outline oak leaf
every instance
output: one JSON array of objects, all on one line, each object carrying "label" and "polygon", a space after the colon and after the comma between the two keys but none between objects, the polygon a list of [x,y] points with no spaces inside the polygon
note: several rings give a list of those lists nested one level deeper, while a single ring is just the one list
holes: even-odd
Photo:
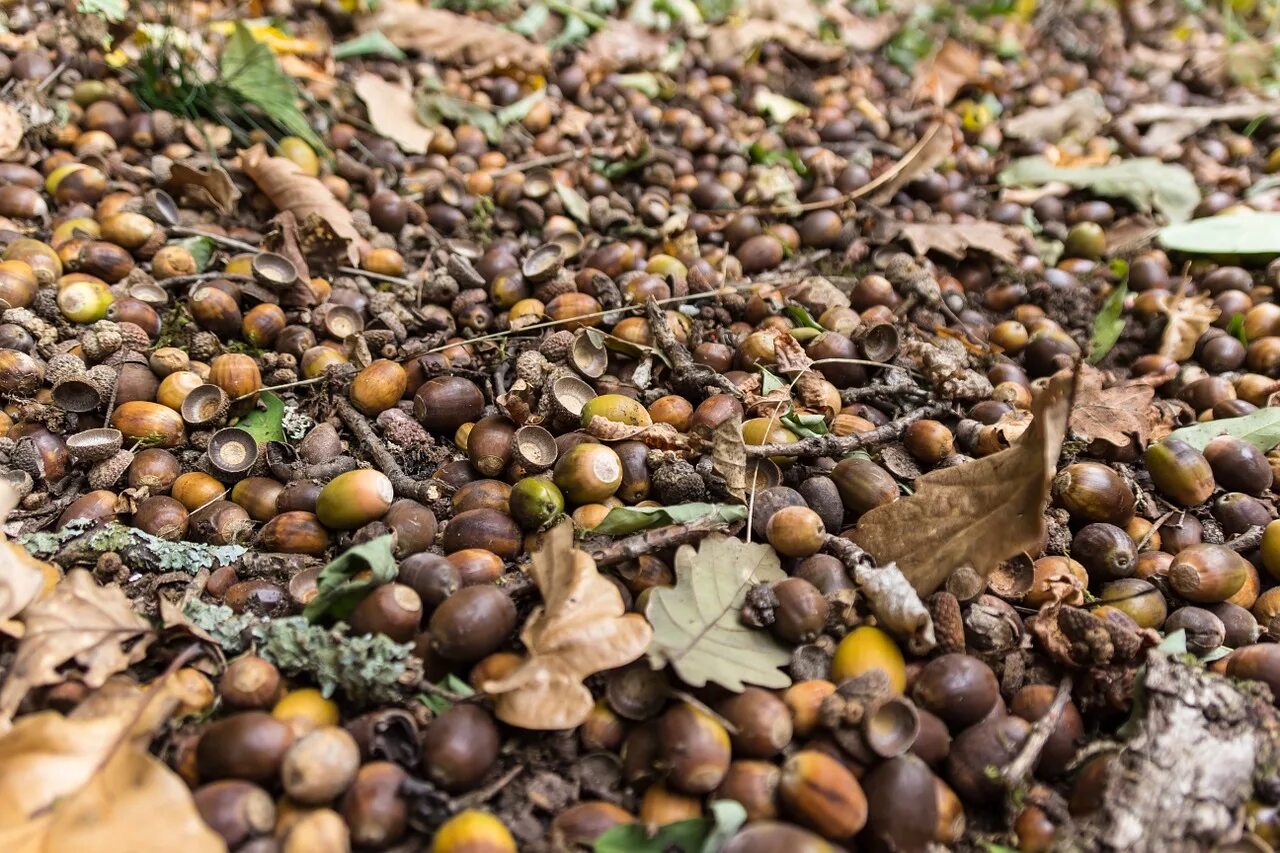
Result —
[{"label": "oak leaf", "polygon": [[520,34],[470,16],[415,3],[394,1],[379,3],[376,12],[361,23],[364,30],[380,30],[399,48],[428,54],[437,61],[492,70],[511,68],[531,72],[545,69],[549,64],[549,53],[545,47],[535,44]]},{"label": "oak leaf", "polygon": [[742,436],[742,418],[735,415],[716,427],[712,435],[712,470],[723,478],[727,492],[737,500],[746,502],[746,454],[745,443]]},{"label": "oak leaf", "polygon": [[[41,570],[42,563],[30,557],[25,548],[6,540],[0,527],[0,632],[19,637],[23,629],[20,623],[10,621],[32,602],[43,587],[45,575]],[[14,489],[6,483],[0,482],[0,526],[16,505],[19,498]]]},{"label": "oak leaf", "polygon": [[543,596],[543,604],[533,610],[520,635],[529,655],[508,677],[482,683],[481,690],[495,697],[496,716],[508,724],[532,730],[572,729],[586,720],[594,703],[591,692],[583,684],[584,677],[631,663],[645,653],[654,632],[640,614],[628,613],[616,586],[599,573],[589,554],[573,548],[573,527],[567,520],[548,531],[528,571]]},{"label": "oak leaf", "polygon": [[412,91],[405,85],[388,82],[378,75],[367,72],[359,75],[354,82],[354,90],[366,106],[370,123],[376,131],[395,142],[404,152],[412,154],[425,154],[434,135],[433,131],[419,123]]},{"label": "oak leaf", "polygon": [[930,99],[939,106],[945,106],[951,103],[962,88],[978,79],[982,60],[979,54],[955,40],[947,39],[930,60],[921,67],[921,71],[916,80],[914,90],[917,97]]},{"label": "oak leaf", "polygon": [[1119,447],[1128,447],[1135,437],[1140,448],[1146,446],[1151,424],[1148,409],[1154,397],[1154,389],[1146,383],[1125,384],[1103,389],[1103,373],[1085,365],[1078,381],[1076,395],[1070,419],[1070,428],[1089,440],[1102,440]]},{"label": "oak leaf", "polygon": [[693,545],[681,545],[675,557],[676,587],[653,589],[645,614],[654,627],[654,638],[649,650],[650,663],[656,667],[669,663],[683,682],[700,688],[710,681],[739,693],[747,683],[775,689],[789,686],[790,678],[778,668],[789,663],[792,654],[768,633],[742,623],[739,613],[751,586],[784,578],[776,552],[766,544],[750,543],[715,533],[703,540],[695,551]]},{"label": "oak leaf", "polygon": [[339,236],[348,241],[347,255],[352,264],[358,263],[361,254],[369,245],[356,229],[351,213],[329,190],[321,181],[302,172],[301,168],[286,158],[269,156],[264,146],[259,144],[240,153],[241,168],[279,211],[291,211],[299,222],[305,222],[310,215],[315,214],[325,221]]},{"label": "oak leaf", "polygon": [[0,740],[0,848],[9,853],[46,853],[64,850],[91,850],[97,853],[146,853],[181,850],[185,853],[216,853],[227,848],[198,815],[190,790],[180,777],[147,751],[153,733],[167,720],[183,696],[168,678],[147,692],[132,684],[108,683],[107,688],[91,695],[68,717],[49,711],[24,716]]},{"label": "oak leaf", "polygon": [[964,465],[933,471],[915,481],[914,494],[864,514],[853,532],[853,539],[882,565],[895,562],[922,597],[936,589],[956,569],[965,565],[986,576],[1001,562],[1038,545],[1044,526],[1043,511],[1066,430],[1074,375],[1058,374],[1036,402],[1033,424],[1012,447]]},{"label": "oak leaf", "polygon": [[211,207],[224,214],[233,212],[241,194],[228,173],[214,162],[202,169],[178,162],[172,165],[169,175],[162,188],[179,199],[194,200]]},{"label": "oak leaf", "polygon": [[91,688],[100,687],[108,677],[141,660],[151,640],[151,625],[133,610],[128,599],[118,587],[101,587],[86,570],[71,570],[50,594],[30,604],[23,612],[24,634],[0,691],[0,727],[8,722],[29,690],[34,687],[60,683],[67,678],[61,669],[72,661],[83,670],[81,680]]},{"label": "oak leaf", "polygon": [[917,255],[924,256],[930,251],[936,251],[957,259],[963,259],[970,248],[987,252],[997,259],[1014,264],[1019,256],[1019,239],[1028,232],[1021,228],[992,222],[962,222],[958,223],[903,223],[898,228],[898,235],[908,241]]},{"label": "oak leaf", "polygon": [[1164,307],[1167,320],[1158,354],[1180,362],[1190,358],[1200,337],[1218,317],[1221,311],[1213,305],[1210,294],[1202,294],[1197,296],[1174,295],[1166,300]]}]

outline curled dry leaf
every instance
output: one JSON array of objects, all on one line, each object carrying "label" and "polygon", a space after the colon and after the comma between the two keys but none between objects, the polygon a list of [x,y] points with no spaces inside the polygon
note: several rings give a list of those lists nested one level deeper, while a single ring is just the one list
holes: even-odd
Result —
[{"label": "curled dry leaf", "polygon": [[[10,621],[34,600],[43,586],[45,575],[41,568],[45,564],[31,558],[25,549],[6,540],[0,527],[0,632],[19,637],[23,629],[20,623]],[[0,526],[16,505],[18,498],[13,488],[6,483],[0,483]]]},{"label": "curled dry leaf", "polygon": [[146,692],[131,683],[109,683],[105,689],[91,695],[68,717],[49,711],[23,716],[0,741],[0,848],[9,853],[48,853],[66,850],[91,850],[97,853],[159,853],[178,849],[191,853],[217,853],[227,848],[200,818],[188,788],[181,778],[147,751],[152,735],[169,717],[182,698],[170,678]]},{"label": "curled dry leaf", "polygon": [[356,229],[350,211],[334,197],[321,181],[302,172],[298,166],[286,158],[269,156],[264,146],[260,144],[241,152],[240,160],[242,169],[271,201],[278,210],[292,212],[299,222],[305,222],[310,215],[315,214],[325,221],[339,236],[348,241],[348,259],[356,264],[368,244]]},{"label": "curled dry leaf", "polygon": [[1196,343],[1200,337],[1218,317],[1221,311],[1213,305],[1211,296],[1206,293],[1193,296],[1175,295],[1166,300],[1164,311],[1168,319],[1159,348],[1158,354],[1180,362],[1189,359],[1193,355]]},{"label": "curled dry leaf", "polygon": [[533,610],[520,635],[529,655],[508,677],[483,683],[481,689],[494,697],[497,717],[510,725],[533,730],[571,729],[585,722],[593,705],[592,693],[581,683],[588,675],[628,664],[640,657],[651,642],[653,630],[640,614],[628,613],[616,586],[599,573],[589,554],[573,548],[573,526],[565,520],[544,536],[542,547],[534,553],[529,573],[542,594],[543,604]]},{"label": "curled dry leaf", "polygon": [[712,435],[712,470],[723,478],[726,489],[731,496],[741,501],[746,500],[746,451],[741,429],[742,425],[741,417],[735,416],[717,425]]},{"label": "curled dry leaf", "polygon": [[809,369],[813,362],[799,342],[791,335],[785,332],[778,335],[775,340],[776,362],[777,369],[783,373],[801,373]]},{"label": "curled dry leaf", "polygon": [[670,47],[669,36],[642,27],[631,21],[612,19],[604,27],[593,34],[586,40],[577,59],[577,64],[589,75],[595,77],[602,76],[610,72],[635,69],[644,70],[656,68],[667,53]]},{"label": "curled dry leaf", "polygon": [[61,669],[72,661],[84,670],[81,679],[88,687],[97,688],[110,676],[141,660],[151,639],[149,623],[135,612],[126,596],[118,587],[101,587],[85,570],[71,570],[50,594],[30,604],[23,613],[25,632],[0,691],[0,725],[8,722],[29,690],[34,687],[59,683],[67,679]]},{"label": "curled dry leaf", "polygon": [[922,66],[916,80],[914,90],[918,98],[931,100],[939,106],[947,106],[964,86],[978,79],[982,56],[957,41],[948,38],[930,60]]},{"label": "curled dry leaf", "polygon": [[895,563],[890,563],[877,568],[858,564],[854,571],[854,579],[860,595],[864,597],[880,625],[897,636],[909,638],[913,652],[922,653],[934,647],[937,643],[932,618],[917,592]]},{"label": "curled dry leaf", "polygon": [[359,75],[354,82],[354,90],[366,106],[370,123],[376,131],[394,141],[404,152],[414,154],[425,154],[434,132],[417,121],[417,108],[411,91],[406,85],[390,83],[378,75],[367,72]]},{"label": "curled dry leaf", "polygon": [[162,187],[177,199],[198,203],[211,207],[224,214],[233,212],[241,194],[228,173],[217,164],[211,163],[201,170],[180,162],[175,162],[172,166],[168,178]]},{"label": "curled dry leaf", "polygon": [[1159,102],[1136,104],[1122,114],[1121,119],[1138,126],[1150,125],[1142,139],[1151,150],[1160,151],[1179,142],[1214,122],[1247,122],[1256,118],[1275,114],[1280,108],[1280,100],[1252,102],[1229,102],[1208,106],[1188,106],[1184,104],[1163,103]]},{"label": "curled dry leaf", "polygon": [[584,430],[593,437],[605,441],[617,441],[638,440],[653,448],[661,450],[688,450],[688,440],[669,424],[659,423],[642,426],[618,423],[599,416],[593,416]]},{"label": "curled dry leaf", "polygon": [[522,35],[471,16],[409,2],[384,2],[377,5],[377,11],[360,23],[363,30],[380,30],[399,48],[428,54],[437,61],[466,66],[478,66],[479,70],[512,68],[531,72],[548,68],[550,55],[544,46],[536,45]]},{"label": "curled dry leaf", "polygon": [[10,105],[6,103],[0,103],[0,160],[13,160],[22,152],[25,133],[25,124],[20,113]]},{"label": "curled dry leaf", "polygon": [[958,223],[903,223],[898,228],[898,235],[909,242],[917,255],[924,256],[930,251],[936,251],[954,258],[963,259],[968,249],[977,249],[988,253],[997,259],[1009,263],[1015,263],[1019,255],[1019,241],[1029,233],[1025,228],[990,222],[975,221]]},{"label": "curled dry leaf", "polygon": [[1136,438],[1138,447],[1146,447],[1151,426],[1149,408],[1154,396],[1154,389],[1146,383],[1133,383],[1103,389],[1103,373],[1087,365],[1081,370],[1070,420],[1070,429],[1090,440],[1102,440],[1119,447],[1127,447]]},{"label": "curled dry leaf", "polygon": [[1044,528],[1043,510],[1067,426],[1074,375],[1058,374],[1035,403],[1033,424],[1014,446],[972,462],[931,472],[915,481],[915,494],[865,513],[854,530],[853,539],[882,565],[895,562],[921,596],[931,593],[958,567],[969,566],[984,576],[990,573],[999,563],[1023,551],[1035,549]]},{"label": "curled dry leaf", "polygon": [[693,687],[702,687],[710,681],[739,693],[747,683],[776,689],[790,685],[790,678],[778,669],[790,661],[791,654],[769,634],[743,624],[739,613],[751,585],[784,579],[776,551],[764,544],[751,543],[714,533],[703,540],[696,550],[690,545],[681,545],[675,557],[676,587],[653,589],[645,614],[654,628],[654,638],[649,650],[650,663],[656,667],[669,663],[683,681]]}]

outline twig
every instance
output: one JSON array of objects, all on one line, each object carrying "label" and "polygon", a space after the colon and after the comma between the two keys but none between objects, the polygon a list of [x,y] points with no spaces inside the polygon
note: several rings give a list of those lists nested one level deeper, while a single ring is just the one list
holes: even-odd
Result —
[{"label": "twig", "polygon": [[362,276],[373,280],[396,284],[413,286],[414,282],[407,278],[378,273],[347,266],[339,266],[338,272],[348,275]]},{"label": "twig", "polygon": [[176,234],[206,238],[214,242],[244,251],[251,252],[261,251],[261,247],[233,238],[198,228],[178,225],[170,227],[169,231]]},{"label": "twig", "polygon": [[336,397],[335,403],[339,415],[358,440],[361,445],[365,447],[378,469],[389,478],[397,495],[428,504],[434,500],[429,483],[415,480],[404,473],[398,463],[365,417],[355,410],[349,402],[341,397]]},{"label": "twig", "polygon": [[1072,675],[1065,675],[1059,683],[1055,697],[1048,709],[1034,724],[1030,734],[1017,755],[1001,772],[1002,781],[1007,789],[1012,789],[1019,785],[1030,775],[1048,740],[1057,728],[1058,723],[1071,696]]},{"label": "twig", "polygon": [[1225,546],[1237,552],[1245,552],[1255,550],[1261,546],[1264,528],[1255,524],[1243,533],[1225,542]]},{"label": "twig", "polygon": [[922,419],[940,416],[951,411],[951,404],[935,403],[920,408],[867,432],[844,436],[830,434],[806,438],[791,444],[747,445],[746,450],[748,457],[843,456],[863,447],[897,439],[911,423]]},{"label": "twig", "polygon": [[598,566],[614,565],[648,554],[699,540],[711,532],[728,528],[712,515],[682,524],[678,524],[646,531],[615,541],[606,546],[590,549],[589,553]]},{"label": "twig", "polygon": [[62,62],[48,75],[40,81],[36,88],[36,92],[44,92],[55,82],[68,67],[67,62]]},{"label": "twig", "polygon": [[165,288],[182,286],[217,279],[246,282],[254,282],[255,280],[252,276],[240,274],[228,273],[219,271],[206,272],[180,276],[157,280],[155,284]]},{"label": "twig", "polygon": [[702,394],[709,385],[741,399],[742,393],[731,380],[708,366],[694,362],[687,348],[676,338],[656,300],[651,297],[646,302],[645,308],[650,328],[657,346],[672,365],[672,385],[692,393]]},{"label": "twig", "polygon": [[526,767],[522,764],[518,764],[488,785],[463,796],[456,801],[462,808],[467,808],[488,802],[521,774]]},{"label": "twig", "polygon": [[500,177],[509,174],[557,164],[579,158],[585,155],[591,155],[604,153],[604,149],[588,148],[580,148],[568,151],[536,158],[518,163],[511,164],[492,173],[494,177]]}]

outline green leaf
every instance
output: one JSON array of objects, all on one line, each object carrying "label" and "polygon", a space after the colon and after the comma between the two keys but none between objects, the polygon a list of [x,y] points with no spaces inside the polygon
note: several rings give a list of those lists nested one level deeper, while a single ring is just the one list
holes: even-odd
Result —
[{"label": "green leaf", "polygon": [[282,442],[286,440],[282,424],[284,415],[284,403],[277,395],[269,391],[264,391],[259,396],[258,405],[250,412],[237,421],[236,426],[250,433],[261,446],[271,441]]},{"label": "green leaf", "polygon": [[128,8],[126,0],[80,0],[77,4],[77,11],[83,14],[96,15],[112,23],[121,23],[128,17]]},{"label": "green leaf", "polygon": [[766,396],[773,391],[781,389],[785,390],[789,387],[787,382],[783,380],[767,369],[762,366],[759,368],[762,377],[761,386],[761,395]]},{"label": "green leaf", "polygon": [[702,846],[701,853],[719,853],[720,849],[733,837],[746,821],[747,815],[746,809],[739,802],[729,799],[723,799],[710,802],[714,824]]},{"label": "green leaf", "polygon": [[196,265],[196,272],[204,272],[208,265],[216,249],[216,243],[208,237],[196,236],[174,241],[169,244],[179,246],[186,249],[192,256]]},{"label": "green leaf", "polygon": [[812,329],[819,331],[827,331],[819,323],[815,321],[807,310],[802,306],[793,304],[784,307],[783,313],[800,327]]},{"label": "green leaf", "polygon": [[540,89],[497,111],[495,119],[501,128],[523,120],[535,105],[546,97],[546,89]]},{"label": "green leaf", "polygon": [[652,99],[660,98],[663,88],[658,75],[653,72],[637,72],[618,75],[615,79],[616,85],[638,91]]},{"label": "green leaf", "polygon": [[1227,330],[1228,333],[1236,338],[1243,344],[1248,345],[1248,341],[1244,323],[1244,315],[1240,313],[1236,313],[1231,318]]},{"label": "green leaf", "polygon": [[1200,193],[1192,174],[1182,166],[1166,164],[1155,158],[1135,158],[1104,166],[1055,167],[1042,157],[1027,157],[1015,161],[998,175],[999,183],[1004,186],[1037,186],[1057,181],[1104,196],[1125,198],[1141,210],[1161,213],[1171,224],[1187,221],[1200,200]]},{"label": "green leaf", "polygon": [[750,586],[785,578],[776,552],[766,544],[750,543],[719,534],[710,534],[695,548],[691,545],[680,546],[675,558],[676,585],[671,588],[653,588],[645,613],[655,632],[649,651],[650,664],[656,668],[670,663],[679,678],[692,687],[701,687],[711,682],[740,693],[748,683],[768,688],[786,688],[792,681],[780,668],[789,663],[792,653],[768,633],[743,624],[739,613]]},{"label": "green leaf", "polygon": [[244,101],[258,107],[264,114],[287,132],[302,138],[318,151],[324,151],[323,143],[315,133],[297,104],[300,96],[293,80],[281,70],[269,46],[256,40],[249,29],[238,20],[234,30],[222,52],[219,64],[220,82]]},{"label": "green leaf", "polygon": [[555,189],[563,204],[566,211],[575,219],[583,224],[589,224],[589,206],[586,200],[572,187],[556,182]]},{"label": "green leaf", "polygon": [[1156,238],[1165,249],[1197,255],[1251,256],[1259,259],[1280,255],[1280,212],[1260,212],[1256,213],[1206,217],[1161,229]]},{"label": "green leaf", "polygon": [[534,3],[528,7],[521,16],[507,25],[509,29],[526,36],[532,36],[547,23],[550,17],[550,11],[544,3]]},{"label": "green leaf", "polygon": [[1089,363],[1096,365],[1107,355],[1117,342],[1125,327],[1126,321],[1123,315],[1124,304],[1128,291],[1126,283],[1122,283],[1107,297],[1095,318],[1089,350]]},{"label": "green leaf", "polygon": [[1224,646],[1220,646],[1211,650],[1201,657],[1201,661],[1205,663],[1210,663],[1223,658],[1227,656],[1235,650],[1230,647]]},{"label": "green leaf", "polygon": [[1166,636],[1155,649],[1158,651],[1166,654],[1177,655],[1187,654],[1186,633],[1185,629],[1177,629]]},{"label": "green leaf", "polygon": [[[387,534],[352,547],[322,568],[317,578],[317,594],[303,609],[303,617],[314,623],[322,616],[328,615],[338,619],[344,619],[369,590],[396,579],[396,563],[393,553],[393,536]],[[371,574],[367,577],[356,579],[358,575],[367,571]]]},{"label": "green leaf", "polygon": [[1280,444],[1280,407],[1266,407],[1242,416],[1199,423],[1173,431],[1165,440],[1175,439],[1183,441],[1201,451],[1213,438],[1222,435],[1231,435],[1253,444],[1265,453]]},{"label": "green leaf", "polygon": [[[441,689],[460,696],[472,696],[475,692],[471,686],[454,674],[450,673],[435,685]],[[443,713],[453,706],[453,702],[446,698],[437,694],[429,693],[422,693],[417,698],[437,716]]]},{"label": "green leaf", "polygon": [[402,61],[407,58],[406,54],[386,37],[380,30],[371,30],[333,47],[333,56],[335,60],[347,59],[361,56],[374,55],[398,61]]},{"label": "green leaf", "polygon": [[688,522],[713,515],[720,521],[726,524],[746,519],[747,507],[739,505],[703,503],[696,502],[662,507],[614,507],[591,532],[595,534],[614,535],[624,535],[655,527]]},{"label": "green leaf", "polygon": [[779,419],[780,424],[802,438],[826,435],[828,431],[825,419],[821,414],[813,413],[798,414],[794,409]]},{"label": "green leaf", "polygon": [[663,825],[651,837],[644,824],[636,823],[619,825],[608,830],[597,839],[593,847],[594,853],[669,853],[674,850],[683,853],[697,853],[703,849],[710,830],[710,822],[703,817]]},{"label": "green leaf", "polygon": [[549,51],[554,52],[562,48],[584,41],[592,32],[590,25],[580,17],[571,15],[565,18],[564,25],[561,31],[546,42],[546,46]]},{"label": "green leaf", "polygon": [[806,105],[781,95],[765,90],[758,90],[753,100],[753,106],[757,113],[765,116],[776,124],[784,124],[794,118],[808,115],[809,109]]}]

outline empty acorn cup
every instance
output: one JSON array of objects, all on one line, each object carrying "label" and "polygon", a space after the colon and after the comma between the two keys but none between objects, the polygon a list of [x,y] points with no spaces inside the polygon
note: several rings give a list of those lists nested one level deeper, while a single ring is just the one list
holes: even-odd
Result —
[{"label": "empty acorn cup", "polygon": [[182,402],[180,412],[187,425],[194,428],[216,425],[225,421],[230,402],[227,394],[220,386],[212,384],[203,384],[193,389]]},{"label": "empty acorn cup", "polygon": [[123,442],[123,436],[120,430],[112,428],[97,428],[82,431],[69,436],[66,441],[67,450],[74,459],[83,461],[96,462],[109,458],[121,449]]},{"label": "empty acorn cup", "polygon": [[229,477],[234,477],[242,475],[249,471],[256,462],[259,451],[256,439],[245,430],[234,427],[220,429],[211,437],[207,452],[211,466],[218,474]]},{"label": "empty acorn cup", "polygon": [[555,463],[558,453],[558,447],[553,434],[543,427],[536,425],[527,425],[517,429],[514,435],[514,443],[513,452],[515,460],[531,473],[548,469]]}]

